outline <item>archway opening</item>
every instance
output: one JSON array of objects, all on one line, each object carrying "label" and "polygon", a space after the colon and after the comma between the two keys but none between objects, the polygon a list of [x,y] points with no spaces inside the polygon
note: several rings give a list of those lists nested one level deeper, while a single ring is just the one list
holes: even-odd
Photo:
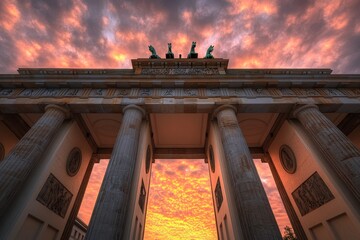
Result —
[{"label": "archway opening", "polygon": [[267,196],[279,228],[282,235],[284,235],[284,230],[286,226],[292,228],[291,224],[278,190],[276,186],[275,181],[268,164],[261,161],[261,159],[254,159],[254,162]]},{"label": "archway opening", "polygon": [[[203,159],[161,159],[155,161],[152,166],[150,187],[144,235],[144,239],[170,239],[173,235],[175,240],[182,236],[188,236],[190,238],[199,239],[194,235],[201,234],[208,239],[217,239],[214,211],[209,175],[209,164],[205,164]],[[283,205],[268,164],[264,163],[259,159],[254,159],[255,164],[281,232],[283,234],[285,226],[291,226],[290,222]],[[91,216],[109,161],[105,159],[95,164],[79,211],[78,218],[88,225],[90,221]]]},{"label": "archway opening", "polygon": [[204,159],[162,159],[157,160],[153,163],[146,220],[144,239],[218,239],[217,236],[214,212],[209,175],[208,164],[204,163]]}]

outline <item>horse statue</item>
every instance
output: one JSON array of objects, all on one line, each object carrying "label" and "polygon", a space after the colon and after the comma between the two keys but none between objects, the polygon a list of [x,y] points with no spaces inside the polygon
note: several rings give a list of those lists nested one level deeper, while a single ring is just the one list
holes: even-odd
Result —
[{"label": "horse statue", "polygon": [[151,45],[148,46],[149,50],[152,54],[149,58],[154,59],[160,59],[160,58],[157,54],[155,48]]},{"label": "horse statue", "polygon": [[171,55],[172,51],[172,43],[168,43],[168,53],[170,53]]},{"label": "horse statue", "polygon": [[210,53],[214,50],[214,46],[212,45],[211,44],[207,50],[206,55],[204,58],[208,59],[212,59],[215,57]]},{"label": "horse statue", "polygon": [[172,44],[170,43],[168,43],[168,52],[166,54],[166,58],[169,59],[173,59],[174,58],[174,54],[172,52]]},{"label": "horse statue", "polygon": [[192,42],[190,53],[188,54],[187,58],[197,58],[198,56],[199,55],[195,52],[196,42]]}]

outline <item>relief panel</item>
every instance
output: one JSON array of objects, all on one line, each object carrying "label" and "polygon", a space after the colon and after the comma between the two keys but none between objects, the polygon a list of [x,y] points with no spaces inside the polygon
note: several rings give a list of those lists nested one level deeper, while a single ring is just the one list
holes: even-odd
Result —
[{"label": "relief panel", "polygon": [[50,174],[41,190],[36,199],[39,202],[55,213],[63,218],[65,217],[68,208],[72,199],[73,195],[53,174]]},{"label": "relief panel", "polygon": [[328,187],[327,187],[325,183],[317,172],[312,175],[295,190],[292,195],[299,210],[302,216],[303,216],[316,209],[335,198]]},{"label": "relief panel", "polygon": [[217,211],[219,211],[221,207],[223,200],[223,198],[221,186],[219,178],[218,178],[215,189],[215,196]]}]

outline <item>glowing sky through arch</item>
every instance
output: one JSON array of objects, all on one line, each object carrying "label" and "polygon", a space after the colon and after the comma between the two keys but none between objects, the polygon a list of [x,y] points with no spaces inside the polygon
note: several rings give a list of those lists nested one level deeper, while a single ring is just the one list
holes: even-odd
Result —
[{"label": "glowing sky through arch", "polygon": [[146,216],[145,233],[144,239],[147,240],[157,239],[161,240],[184,239],[196,239],[213,240],[217,239],[215,220],[208,169],[208,165],[201,159],[198,160],[171,159],[167,160],[157,160],[153,165],[148,205],[148,211]]},{"label": "glowing sky through arch", "polygon": [[[209,177],[208,165],[204,163],[204,160],[185,160],[181,159],[177,160],[172,159],[170,160],[157,160],[152,166],[152,176],[151,180],[146,221],[145,226],[145,240],[160,239],[217,239],[213,205]],[[281,232],[283,232],[284,227],[290,224],[289,220],[275,185],[271,172],[267,163],[263,163],[258,159],[254,159],[255,164]],[[78,216],[88,225],[102,181],[109,160],[101,160],[99,164],[95,164]]]}]

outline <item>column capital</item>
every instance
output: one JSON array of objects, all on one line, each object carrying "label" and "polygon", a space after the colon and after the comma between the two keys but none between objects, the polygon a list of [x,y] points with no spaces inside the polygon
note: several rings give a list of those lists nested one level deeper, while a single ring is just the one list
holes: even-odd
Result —
[{"label": "column capital", "polygon": [[61,106],[53,104],[48,104],[50,105],[45,106],[45,111],[47,111],[49,109],[54,109],[59,110],[63,112],[65,116],[65,120],[66,119],[70,118],[70,111],[67,109]]},{"label": "column capital", "polygon": [[318,111],[319,107],[317,105],[311,104],[306,104],[308,105],[304,105],[294,106],[296,107],[292,110],[291,115],[292,116],[296,118],[297,118],[299,113],[306,109],[313,108],[317,109]]},{"label": "column capital", "polygon": [[142,113],[142,117],[143,119],[146,115],[146,113],[145,109],[144,109],[141,107],[136,105],[130,104],[132,105],[128,105],[123,108],[123,113],[129,109],[135,109],[141,112]]},{"label": "column capital", "polygon": [[223,105],[222,105],[218,107],[213,111],[212,116],[211,118],[214,119],[216,118],[218,113],[221,111],[226,110],[224,109],[229,109],[233,110],[236,115],[237,111],[237,110],[235,106],[227,104]]}]

